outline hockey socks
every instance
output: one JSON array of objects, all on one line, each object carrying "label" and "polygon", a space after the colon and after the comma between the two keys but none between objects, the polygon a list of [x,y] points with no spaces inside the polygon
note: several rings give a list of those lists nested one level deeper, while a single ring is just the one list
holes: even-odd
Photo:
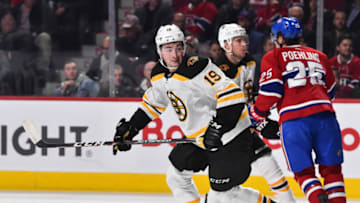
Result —
[{"label": "hockey socks", "polygon": [[328,193],[328,198],[330,203],[345,203],[346,201],[346,195],[345,193],[343,175],[341,169],[341,165],[335,165],[329,166],[319,165],[319,171],[321,175],[324,179],[324,190],[325,188],[327,195]]},{"label": "hockey socks", "polygon": [[306,196],[306,197],[310,203],[322,203],[318,198],[318,196],[324,194],[326,195],[326,192],[322,186],[320,181],[315,175],[315,171],[314,166],[312,166],[305,169],[300,172],[295,172],[295,178],[297,182]]},{"label": "hockey socks", "polygon": [[283,174],[283,173],[275,159],[272,155],[271,153],[262,156],[252,163],[252,167],[253,167],[260,171],[261,175],[266,179],[274,196],[274,200],[277,202],[282,203],[295,203],[296,201],[294,197],[286,179]]}]

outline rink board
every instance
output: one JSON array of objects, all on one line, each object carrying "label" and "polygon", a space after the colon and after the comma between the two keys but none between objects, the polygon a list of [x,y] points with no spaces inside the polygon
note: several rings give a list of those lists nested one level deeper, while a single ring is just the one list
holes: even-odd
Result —
[{"label": "rink board", "polygon": [[[86,191],[135,192],[170,193],[166,183],[165,174],[169,163],[167,156],[172,148],[170,144],[151,146],[134,146],[131,151],[113,156],[111,147],[104,147],[73,149],[43,149],[37,148],[29,141],[20,124],[24,118],[33,118],[38,131],[44,138],[55,140],[59,142],[90,141],[100,141],[111,140],[115,131],[114,126],[121,117],[129,118],[132,112],[136,110],[140,101],[136,99],[127,99],[117,100],[100,99],[86,100],[82,99],[36,98],[23,98],[19,101],[12,98],[0,98],[1,121],[0,126],[1,139],[0,148],[1,163],[0,168],[0,190],[41,190]],[[359,134],[360,128],[357,115],[360,115],[360,102],[356,100],[338,100],[334,104],[342,131],[345,161],[343,168],[347,194],[349,198],[360,199],[360,164],[358,160],[360,156],[359,146],[360,138]],[[176,138],[180,137],[181,133],[176,116],[171,106],[160,118],[152,122],[138,135],[136,139],[153,139]],[[287,171],[286,164],[278,141],[267,142],[273,149],[273,154],[279,162],[289,181],[294,194],[299,197],[303,197],[302,193],[292,177],[291,173]],[[253,169],[252,175],[245,185],[252,186],[269,195],[269,190],[264,179]],[[201,193],[205,193],[210,188],[205,173],[195,176],[195,181]]]}]

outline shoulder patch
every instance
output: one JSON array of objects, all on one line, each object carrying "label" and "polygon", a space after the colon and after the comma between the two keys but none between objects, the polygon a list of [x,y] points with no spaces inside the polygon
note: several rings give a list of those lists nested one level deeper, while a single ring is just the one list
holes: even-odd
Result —
[{"label": "shoulder patch", "polygon": [[222,64],[218,66],[221,70],[226,71],[230,69],[229,65],[225,64]]},{"label": "shoulder patch", "polygon": [[192,56],[190,57],[186,57],[184,61],[176,71],[176,73],[190,79],[194,77],[199,73],[208,65],[209,61],[209,59],[196,56]]},{"label": "shoulder patch", "polygon": [[191,56],[193,57],[189,57],[187,61],[187,66],[190,67],[188,66],[193,66],[198,60],[199,62],[199,57],[197,56]]}]

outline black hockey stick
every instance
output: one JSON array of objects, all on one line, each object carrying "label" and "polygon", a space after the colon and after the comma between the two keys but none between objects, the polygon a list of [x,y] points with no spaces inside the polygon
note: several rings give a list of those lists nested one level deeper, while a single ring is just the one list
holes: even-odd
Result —
[{"label": "black hockey stick", "polygon": [[[43,148],[69,147],[92,147],[107,146],[111,146],[117,144],[116,142],[110,141],[103,141],[85,142],[63,143],[50,143],[45,141],[40,138],[31,119],[25,119],[23,122],[23,129],[24,127],[26,133],[32,142],[37,146]],[[153,144],[174,143],[195,143],[197,139],[185,139],[179,138],[177,139],[159,139],[143,140],[139,140],[125,141],[125,144]]]}]

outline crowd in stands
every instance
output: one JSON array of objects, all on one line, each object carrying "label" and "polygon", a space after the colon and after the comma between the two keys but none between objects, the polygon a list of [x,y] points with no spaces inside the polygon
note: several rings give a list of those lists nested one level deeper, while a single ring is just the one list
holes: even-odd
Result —
[{"label": "crowd in stands", "polygon": [[[317,9],[317,0],[166,0],[149,0],[126,15],[124,21],[118,25],[115,43],[115,66],[111,73],[109,56],[110,38],[107,33],[96,49],[97,53],[88,60],[88,64],[79,62],[76,58],[82,57],[82,44],[96,44],[96,34],[106,32],[104,24],[108,17],[107,1],[94,0],[90,3],[86,0],[3,0],[0,4],[0,95],[68,96],[95,97],[141,97],[145,90],[151,86],[150,77],[151,70],[158,60],[154,38],[157,30],[161,25],[174,23],[186,34],[186,53],[190,55],[199,55],[217,61],[223,52],[217,41],[218,28],[224,23],[237,23],[246,29],[248,36],[248,52],[255,58],[257,67],[256,75],[260,74],[259,68],[262,56],[275,47],[269,35],[272,24],[280,17],[290,16],[298,19],[303,25],[303,43],[316,49]],[[360,60],[360,0],[344,0],[340,1],[325,1],[323,47],[323,51],[327,56],[337,79],[337,98],[359,98]],[[121,1],[116,0],[116,5],[121,7]],[[112,93],[110,87],[112,82],[115,88]]]}]

